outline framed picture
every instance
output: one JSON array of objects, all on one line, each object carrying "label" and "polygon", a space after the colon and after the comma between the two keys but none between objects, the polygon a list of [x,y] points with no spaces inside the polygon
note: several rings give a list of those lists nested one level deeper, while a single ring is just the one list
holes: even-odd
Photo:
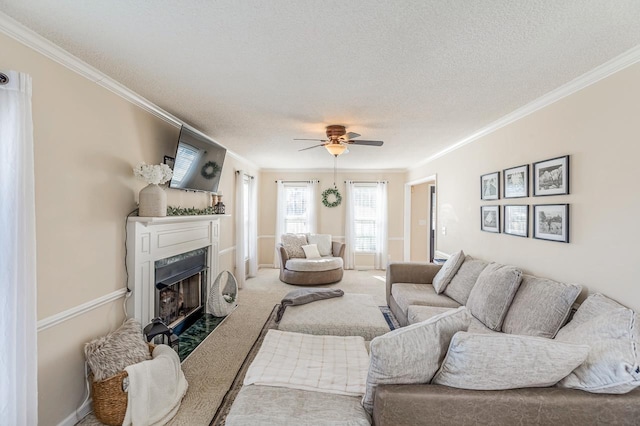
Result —
[{"label": "framed picture", "polygon": [[529,233],[528,221],[529,205],[505,205],[503,217],[504,218],[503,231],[506,234],[523,237],[528,237]]},{"label": "framed picture", "polygon": [[513,198],[528,197],[529,193],[529,186],[528,182],[529,178],[529,164],[503,170],[503,187],[504,189],[503,198]]},{"label": "framed picture", "polygon": [[165,154],[163,163],[167,165],[173,170],[174,168],[175,163],[175,159],[174,157],[166,156]]},{"label": "framed picture", "polygon": [[487,174],[481,176],[481,200],[495,200],[499,199],[499,172],[495,172]]},{"label": "framed picture", "polygon": [[569,156],[565,156],[534,163],[533,166],[533,196],[539,196],[569,194]]},{"label": "framed picture", "polygon": [[481,206],[481,230],[487,232],[500,233],[500,208],[496,205],[491,206]]},{"label": "framed picture", "polygon": [[533,205],[533,238],[569,243],[569,204],[546,204],[544,205]]}]

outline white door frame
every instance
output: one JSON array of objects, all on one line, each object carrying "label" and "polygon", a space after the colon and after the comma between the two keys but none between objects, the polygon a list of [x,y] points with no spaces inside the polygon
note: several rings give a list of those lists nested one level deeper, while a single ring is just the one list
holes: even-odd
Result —
[{"label": "white door frame", "polygon": [[[404,261],[410,261],[411,239],[411,187],[422,183],[434,181],[436,185],[436,209],[438,203],[437,190],[438,192],[437,175],[433,175],[429,176],[405,183],[404,188],[404,246],[403,255]],[[435,250],[437,239],[437,232],[436,232],[434,244],[434,250]]]}]

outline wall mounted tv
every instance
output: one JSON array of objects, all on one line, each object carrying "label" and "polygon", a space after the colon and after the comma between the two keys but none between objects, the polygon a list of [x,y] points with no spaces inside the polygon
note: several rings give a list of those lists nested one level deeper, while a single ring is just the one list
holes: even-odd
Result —
[{"label": "wall mounted tv", "polygon": [[173,177],[168,187],[179,189],[198,191],[217,192],[226,153],[226,149],[205,136],[182,125],[179,137],[173,170]]}]

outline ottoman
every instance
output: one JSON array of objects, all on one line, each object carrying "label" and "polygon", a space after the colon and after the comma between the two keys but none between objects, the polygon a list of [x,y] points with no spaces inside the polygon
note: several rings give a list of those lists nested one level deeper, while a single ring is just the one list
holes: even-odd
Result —
[{"label": "ottoman", "polygon": [[376,303],[371,295],[361,294],[351,294],[347,293],[340,297],[321,300],[302,305],[287,307],[278,326],[278,330],[301,333],[320,335],[349,336],[361,336],[367,341],[389,332],[390,328]]}]

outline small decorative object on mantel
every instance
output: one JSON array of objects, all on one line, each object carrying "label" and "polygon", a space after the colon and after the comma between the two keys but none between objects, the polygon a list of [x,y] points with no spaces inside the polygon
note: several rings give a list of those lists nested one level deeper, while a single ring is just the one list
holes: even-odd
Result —
[{"label": "small decorative object on mantel", "polygon": [[166,193],[164,189],[157,185],[167,183],[172,177],[173,173],[169,166],[165,164],[151,165],[145,163],[141,163],[132,169],[135,176],[141,178],[147,182],[148,186],[142,189],[139,194],[139,208],[138,215],[142,217],[163,217],[167,215]]},{"label": "small decorative object on mantel", "polygon": [[217,194],[217,202],[213,205],[214,214],[225,214],[225,206],[222,200],[223,194],[220,190]]},{"label": "small decorative object on mantel", "polygon": [[322,202],[324,206],[331,208],[339,206],[341,204],[342,198],[336,186],[333,188],[329,188],[322,192]]},{"label": "small decorative object on mantel", "polygon": [[199,209],[194,207],[187,208],[168,206],[167,209],[167,216],[185,216],[208,215],[212,215],[216,214],[213,207],[207,207],[203,209]]},{"label": "small decorative object on mantel", "polygon": [[[159,318],[153,318],[151,323],[144,327],[143,334],[148,342],[153,342],[157,344],[165,344],[171,346],[177,353],[179,349],[179,338],[174,334],[172,329],[170,328]],[[156,337],[160,337],[159,341],[156,341]]]}]

